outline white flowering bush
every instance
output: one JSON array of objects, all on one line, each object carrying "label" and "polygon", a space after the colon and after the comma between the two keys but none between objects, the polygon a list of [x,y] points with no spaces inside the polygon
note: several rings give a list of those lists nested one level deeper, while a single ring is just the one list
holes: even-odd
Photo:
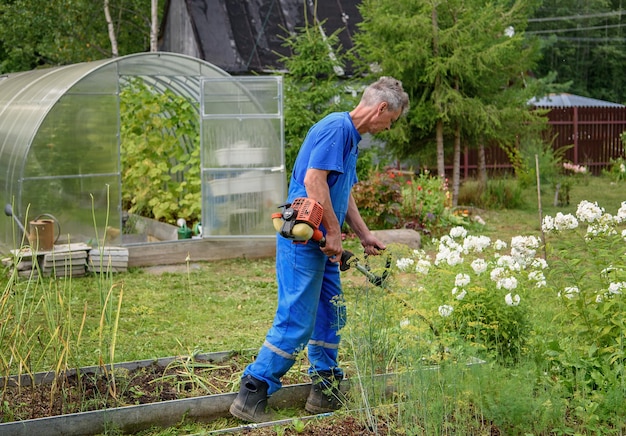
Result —
[{"label": "white flowering bush", "polygon": [[558,328],[560,338],[554,341],[547,355],[552,362],[551,369],[557,377],[568,379],[575,376],[594,388],[606,381],[606,377],[612,377],[623,372],[626,359],[626,346],[625,342],[626,326],[624,315],[626,308],[624,297],[626,288],[626,200],[615,215],[608,213],[595,202],[583,201],[578,204],[575,214],[560,214],[544,217],[542,225],[551,262],[548,279],[553,296],[559,299],[562,309],[556,312],[553,325]]},{"label": "white flowering bush", "polygon": [[411,256],[398,259],[396,265],[400,271],[415,273],[417,283],[428,283],[413,304],[421,306],[436,329],[443,344],[450,348],[455,339],[472,348],[476,353],[508,363],[516,362],[524,352],[529,333],[528,306],[525,297],[529,290],[547,286],[544,269],[548,266],[543,258],[536,256],[541,241],[533,236],[516,236],[508,243],[501,240],[492,241],[489,237],[470,235],[464,227],[454,227],[442,238],[433,240],[437,253],[429,254],[422,250],[415,250]]}]

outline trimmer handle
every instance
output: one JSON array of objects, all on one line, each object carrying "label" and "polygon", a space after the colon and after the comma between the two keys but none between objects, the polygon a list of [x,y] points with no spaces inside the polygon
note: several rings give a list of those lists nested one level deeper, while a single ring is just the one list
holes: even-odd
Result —
[{"label": "trimmer handle", "polygon": [[357,260],[353,253],[345,249],[342,253],[340,261],[340,271],[346,271],[350,268],[352,263]]}]

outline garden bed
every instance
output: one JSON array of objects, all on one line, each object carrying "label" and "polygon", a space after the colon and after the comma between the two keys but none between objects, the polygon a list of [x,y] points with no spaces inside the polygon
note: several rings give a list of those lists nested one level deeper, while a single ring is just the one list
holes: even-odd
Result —
[{"label": "garden bed", "polygon": [[[0,379],[3,387],[3,407],[0,411],[0,435],[25,435],[40,434],[65,436],[99,434],[112,429],[126,433],[133,433],[153,427],[166,427],[178,424],[184,420],[210,422],[220,418],[230,418],[228,409],[236,395],[233,389],[244,367],[252,357],[245,353],[222,352],[185,357],[174,357],[83,368],[65,372],[57,376],[51,372]],[[302,421],[312,420],[303,409],[310,387],[307,374],[291,371],[284,380],[285,386],[270,398],[269,404],[272,409],[289,409]],[[268,423],[233,426],[215,432],[226,433],[245,431],[249,434],[274,434],[272,429],[279,425],[287,425],[294,420],[290,418]],[[362,433],[367,430],[351,416],[333,418],[333,435]],[[310,432],[301,434],[325,434],[326,424],[317,422],[308,426]]]}]

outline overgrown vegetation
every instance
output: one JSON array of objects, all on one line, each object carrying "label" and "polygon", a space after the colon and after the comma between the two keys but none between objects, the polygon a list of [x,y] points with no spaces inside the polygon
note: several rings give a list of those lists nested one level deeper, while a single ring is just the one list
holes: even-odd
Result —
[{"label": "overgrown vegetation", "polygon": [[168,90],[157,92],[150,88],[139,79],[134,79],[125,85],[120,94],[120,110],[123,120],[120,131],[121,139],[121,157],[123,185],[122,199],[124,210],[147,217],[175,224],[177,218],[182,217],[191,223],[199,221],[201,209],[200,148],[199,124],[197,103],[191,101]]},{"label": "overgrown vegetation", "polygon": [[[390,434],[420,433],[425,434],[476,434],[491,428],[507,434],[619,434],[625,430],[624,327],[622,320],[626,279],[623,189],[609,177],[595,177],[573,190],[571,206],[553,206],[551,197],[544,202],[545,250],[542,241],[534,187],[522,191],[527,207],[520,210],[486,210],[479,212],[486,223],[452,227],[435,241],[424,236],[422,252],[395,245],[389,247],[395,267],[384,288],[372,287],[358,272],[350,270],[344,276],[349,317],[341,353],[342,366],[359,388],[352,396],[360,420],[371,427],[384,422]],[[168,356],[256,348],[270,324],[275,306],[273,259],[255,260],[238,259],[196,265],[191,262],[176,272],[156,276],[137,270],[118,275],[65,279],[20,280],[7,275],[0,307],[3,375]],[[195,374],[192,361],[183,359],[169,368],[183,375],[175,380],[167,374],[162,378],[176,389],[211,387],[206,374]],[[110,371],[109,378],[119,395],[131,388],[123,372]],[[397,371],[393,397],[372,375]],[[368,258],[371,271],[381,273],[385,258]],[[292,375],[307,372],[305,354]],[[356,241],[346,240],[346,246],[357,252]],[[11,410],[2,410],[3,419],[10,419]],[[65,391],[52,389],[49,395],[61,395]],[[599,205],[583,200],[594,197]]]}]

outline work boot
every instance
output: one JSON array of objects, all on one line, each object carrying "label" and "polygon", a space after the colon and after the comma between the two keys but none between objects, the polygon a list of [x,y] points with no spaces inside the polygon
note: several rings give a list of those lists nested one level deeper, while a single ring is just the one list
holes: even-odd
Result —
[{"label": "work boot", "polygon": [[305,410],[313,414],[318,414],[332,412],[341,408],[346,401],[345,397],[339,388],[340,381],[332,377],[325,377],[318,375],[312,376],[312,386],[305,406]]},{"label": "work boot", "polygon": [[230,407],[230,413],[234,416],[242,420],[250,422],[263,422],[271,420],[271,414],[266,412],[268,394],[267,396],[268,384],[249,375],[242,377],[240,390],[236,398]]}]

